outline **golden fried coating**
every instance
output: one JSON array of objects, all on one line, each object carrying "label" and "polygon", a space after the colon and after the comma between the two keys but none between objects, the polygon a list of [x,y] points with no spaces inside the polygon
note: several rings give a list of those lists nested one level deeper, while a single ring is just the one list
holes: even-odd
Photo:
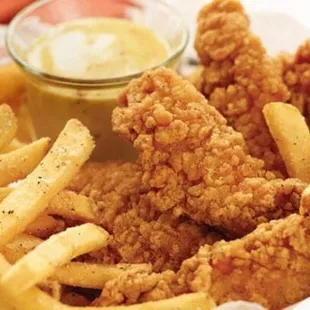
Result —
[{"label": "golden fried coating", "polygon": [[262,113],[262,109],[267,103],[275,101],[286,102],[289,97],[289,93],[283,81],[279,70],[274,62],[268,57],[260,39],[251,33],[249,28],[250,22],[239,0],[213,0],[211,3],[202,8],[199,15],[195,46],[204,68],[200,77],[196,83],[211,105],[215,107],[223,114],[234,129],[242,133],[247,144],[251,155],[264,160],[266,169],[277,171],[286,176],[286,170],[277,148],[270,134]]},{"label": "golden fried coating", "polygon": [[94,301],[94,306],[110,306],[123,304],[127,305],[144,302],[165,299],[173,297],[177,295],[177,289],[174,283],[176,281],[177,277],[176,273],[170,270],[167,270],[161,273],[152,273],[150,274],[146,272],[132,273],[130,272],[120,276],[112,281],[107,282],[100,297]]},{"label": "golden fried coating", "polygon": [[95,259],[109,263],[117,263],[121,262],[132,263],[152,263],[154,270],[176,269],[181,265],[182,261],[196,253],[200,245],[211,244],[220,239],[220,235],[212,232],[204,225],[198,225],[185,218],[176,218],[169,212],[162,213],[150,208],[149,202],[140,195],[143,190],[141,183],[142,174],[139,170],[139,166],[129,163],[120,163],[112,162],[103,164],[95,163],[87,164],[76,178],[70,185],[69,189],[82,194],[94,200],[96,207],[95,212],[98,224],[102,225],[112,236],[108,250],[104,250],[93,254]]},{"label": "golden fried coating", "polygon": [[221,241],[211,246],[205,246],[201,248],[198,254],[184,262],[180,270],[176,273],[170,271],[160,274],[146,274],[130,275],[108,282],[96,304],[100,305],[126,303],[125,304],[168,298],[184,293],[200,291],[208,292],[218,305],[231,300],[242,300],[258,302],[269,309],[280,309],[299,301],[310,295],[310,268],[309,264],[310,254],[310,219],[295,214],[283,219],[260,225],[255,231],[241,239],[229,242]]},{"label": "golden fried coating", "polygon": [[262,161],[248,155],[245,142],[241,134],[227,126],[225,118],[189,83],[170,70],[162,68],[145,74],[140,78],[131,82],[121,97],[121,107],[115,109],[112,118],[113,130],[131,142],[139,152],[138,164],[143,172],[142,179],[143,197],[153,209],[163,212],[170,210],[177,216],[184,214],[189,215],[193,220],[223,229],[234,235],[240,236],[253,230],[260,223],[283,217],[296,211],[299,206],[300,194],[306,185],[296,179],[278,180],[272,173],[264,170]]},{"label": "golden fried coating", "polygon": [[291,98],[290,96],[289,102],[298,108],[309,121],[310,107],[310,40],[308,40],[299,47],[294,57],[286,54],[282,54],[278,56],[278,62],[280,58],[282,67],[283,77],[284,81],[291,93]]},{"label": "golden fried coating", "polygon": [[[178,276],[184,279],[189,277],[188,272],[197,275],[196,279],[187,284],[194,290],[199,290],[207,283],[211,283],[208,290],[217,303],[223,303],[229,300],[242,300],[255,301],[265,306],[269,309],[281,309],[310,295],[310,269],[309,265],[310,251],[309,241],[310,235],[310,219],[297,215],[291,215],[285,219],[261,225],[252,233],[242,239],[230,242],[220,242],[213,247],[202,247],[197,256],[184,263]],[[211,274],[206,277],[206,270],[205,265],[207,261],[212,270]]]},{"label": "golden fried coating", "polygon": [[130,209],[130,205],[139,199],[140,186],[142,173],[139,171],[139,167],[137,165],[129,163],[113,162],[106,162],[104,163],[89,163],[84,166],[76,177],[69,186],[69,189],[86,196],[90,198],[96,202],[96,208],[95,212],[97,216],[97,221],[107,229],[110,233],[113,229],[115,220],[118,215],[126,212]]}]

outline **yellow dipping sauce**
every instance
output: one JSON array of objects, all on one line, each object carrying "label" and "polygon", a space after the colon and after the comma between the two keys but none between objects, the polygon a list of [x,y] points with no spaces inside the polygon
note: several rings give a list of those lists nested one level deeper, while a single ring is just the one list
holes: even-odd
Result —
[{"label": "yellow dipping sauce", "polygon": [[[147,28],[122,19],[106,18],[91,18],[76,20],[61,24],[53,28],[45,35],[36,40],[29,49],[25,57],[27,62],[33,67],[41,71],[55,76],[75,79],[92,80],[121,77],[137,73],[155,66],[166,60],[169,55],[169,50],[165,43],[154,32]],[[84,87],[52,84],[47,81],[31,77],[27,84],[28,104],[38,136],[49,136],[55,139],[69,118],[76,118],[83,122],[90,130],[96,140],[96,148],[92,159],[99,160],[135,160],[136,154],[132,147],[112,132],[111,124],[111,115],[114,108],[117,104],[116,99],[122,87],[96,87],[90,88]]]},{"label": "yellow dipping sauce", "polygon": [[30,49],[27,57],[28,63],[45,72],[62,77],[73,78],[94,79],[113,78],[136,73],[155,66],[164,61],[168,55],[168,49],[163,41],[152,31],[148,28],[136,25],[129,21],[121,19],[106,18],[98,19],[83,19],[61,24],[58,26],[48,35],[38,39]]}]

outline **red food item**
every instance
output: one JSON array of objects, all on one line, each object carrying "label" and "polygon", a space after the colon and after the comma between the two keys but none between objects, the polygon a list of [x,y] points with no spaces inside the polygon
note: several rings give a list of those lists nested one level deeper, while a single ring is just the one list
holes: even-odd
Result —
[{"label": "red food item", "polygon": [[17,13],[26,6],[31,3],[35,1],[36,0],[16,0],[12,1],[1,1],[0,4],[0,23],[6,23],[10,21],[14,16]]},{"label": "red food item", "polygon": [[[130,0],[54,0],[35,11],[35,13],[41,15],[41,19],[44,20],[45,15],[47,20],[47,21],[56,23],[75,18],[79,18],[82,14],[91,17],[109,16],[114,17],[123,17],[125,14],[125,10],[128,5],[138,6]],[[31,3],[35,2],[35,0],[15,0],[10,2],[6,1],[0,3],[0,23],[7,23],[22,9]]]},{"label": "red food item", "polygon": [[124,17],[126,13],[126,9],[130,6],[137,6],[137,4],[134,4],[132,0],[54,0],[39,8],[32,13],[35,15],[40,16],[40,18],[43,22],[54,23],[59,23],[83,17],[120,17],[118,18]]}]

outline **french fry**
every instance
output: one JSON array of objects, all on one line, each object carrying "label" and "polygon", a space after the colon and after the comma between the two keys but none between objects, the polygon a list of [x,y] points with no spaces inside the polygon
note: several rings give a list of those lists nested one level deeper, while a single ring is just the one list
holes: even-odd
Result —
[{"label": "french fry", "polygon": [[28,145],[20,141],[16,138],[14,138],[11,142],[11,143],[4,147],[0,150],[0,154],[4,154],[7,153],[14,151],[22,147]]},{"label": "french fry", "polygon": [[42,242],[42,240],[36,237],[25,234],[21,234],[15,238],[8,244],[2,248],[0,249],[0,253],[2,253],[6,259],[10,264],[14,264],[16,262],[32,250]]},{"label": "french fry", "polygon": [[[64,190],[51,199],[47,209],[47,213],[51,215],[56,215],[60,216],[64,218],[68,218],[76,220],[84,220],[84,221],[96,223],[97,221],[94,211],[94,202],[89,198],[85,196],[77,194],[75,192]],[[7,187],[0,187],[0,202],[9,195],[13,188]]]},{"label": "french fry", "polygon": [[66,265],[59,268],[50,278],[59,282],[59,283],[71,286],[90,288],[98,289],[102,289],[106,282],[116,278],[120,275],[129,272],[142,272],[140,271],[150,272],[152,269],[151,265],[147,264],[128,264],[108,265],[87,263],[75,262],[71,262]]},{"label": "french fry", "polygon": [[43,138],[39,140],[18,149],[9,153],[3,154],[0,155],[0,186],[6,185],[17,180],[25,178],[30,172],[32,172],[46,154],[48,150],[50,139],[46,138]]},{"label": "french fry", "polygon": [[[62,284],[72,286],[98,289],[102,289],[106,282],[116,278],[122,274],[130,272],[139,272],[143,271],[147,272],[151,272],[152,268],[151,264],[125,264],[109,265],[81,262],[71,262],[57,269],[50,277],[51,280],[54,280]],[[3,254],[10,264],[14,264],[16,262],[42,242],[42,239],[25,234],[21,234],[10,243],[3,247],[0,251]]]},{"label": "french fry", "polygon": [[89,198],[85,196],[76,194],[75,192],[64,190],[54,197],[50,202],[47,211],[48,214],[63,216],[61,217],[77,220],[82,220],[90,222],[96,222],[96,217],[94,211],[94,202]]},{"label": "french fry", "polygon": [[25,86],[25,77],[23,73],[21,71],[16,64],[12,63],[12,64],[0,67],[0,74],[1,78],[0,89],[0,104],[6,102],[10,102],[15,101],[14,99],[19,96],[22,92]]},{"label": "french fry", "polygon": [[7,197],[12,190],[12,188],[6,187],[1,187],[0,190],[0,202]]},{"label": "french fry", "polygon": [[94,142],[87,129],[78,120],[70,120],[67,124],[59,136],[52,148],[36,169],[23,180],[0,204],[0,247],[6,244],[23,231],[40,214],[46,209],[50,200],[61,190],[65,187],[83,164],[89,157],[94,147]]},{"label": "french fry", "polygon": [[[18,294],[12,294],[12,290],[0,283],[0,295],[1,305],[4,309],[2,310],[13,310],[37,310],[159,310],[157,309],[166,310],[210,310],[215,308],[215,302],[206,294],[201,292],[197,293],[185,294],[174,298],[128,306],[104,307],[73,307],[62,304],[37,288],[36,287],[32,287],[25,291]],[[10,266],[0,253],[0,276],[4,274],[10,270]]]},{"label": "french fry", "polygon": [[263,112],[270,131],[279,149],[281,155],[285,163],[288,173],[290,177],[298,178],[305,182],[310,182],[310,135],[309,130],[304,118],[301,114],[298,109],[291,105],[283,103],[278,102],[274,103],[271,103],[265,106]]},{"label": "french fry", "polygon": [[93,224],[84,224],[73,228],[69,228],[65,231],[54,235],[36,247],[34,250],[27,254],[9,269],[2,277],[0,282],[3,285],[14,290],[14,294],[18,294],[37,284],[47,278],[54,273],[56,269],[78,256],[103,247],[107,244],[108,238],[108,233],[103,229]]},{"label": "french fry", "polygon": [[17,120],[12,110],[8,105],[4,104],[0,104],[0,150],[4,147],[9,144],[14,137],[17,131]]},{"label": "french fry", "polygon": [[[13,297],[11,294],[11,289],[4,286],[0,282],[0,290],[1,310],[35,310],[59,310],[63,309],[61,304],[55,300],[47,294],[43,292],[39,289],[35,287],[32,288],[23,293],[20,294]],[[2,276],[5,272],[9,271],[11,267],[10,265],[0,253],[0,276]]]},{"label": "french fry", "polygon": [[43,215],[39,216],[36,220],[29,225],[27,227],[25,231],[27,234],[40,238],[44,238],[48,237],[53,234],[64,230],[65,226],[65,225],[64,221],[55,219],[51,216],[47,215]]}]

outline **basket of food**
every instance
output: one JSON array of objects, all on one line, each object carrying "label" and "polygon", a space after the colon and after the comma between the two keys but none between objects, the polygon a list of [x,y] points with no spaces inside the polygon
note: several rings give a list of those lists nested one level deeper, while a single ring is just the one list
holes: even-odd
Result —
[{"label": "basket of food", "polygon": [[[0,308],[4,310],[177,310],[219,310],[308,309],[310,304],[310,226],[310,134],[308,125],[310,108],[310,41],[304,41],[308,34],[306,26],[298,34],[285,32],[280,43],[295,39],[296,51],[278,53],[279,46],[272,45],[269,54],[255,29],[272,28],[268,13],[259,13],[261,19],[248,15],[249,6],[237,0],[199,1],[195,33],[190,30],[175,2],[154,0],[125,1],[121,0],[45,0],[35,2],[22,10],[1,33],[0,108]],[[288,17],[282,14],[275,27],[288,23]],[[264,43],[271,34],[265,31]],[[296,22],[290,29],[298,29]]]}]

